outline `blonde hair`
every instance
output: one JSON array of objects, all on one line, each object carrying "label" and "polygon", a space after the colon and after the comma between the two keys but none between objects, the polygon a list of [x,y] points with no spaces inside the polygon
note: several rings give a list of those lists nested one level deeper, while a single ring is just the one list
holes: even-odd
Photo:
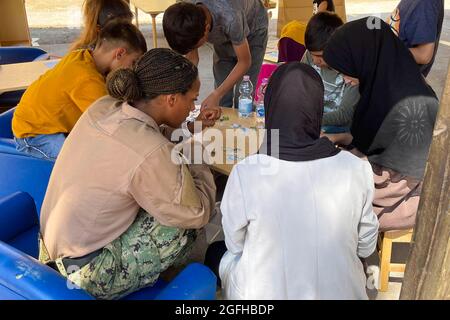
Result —
[{"label": "blonde hair", "polygon": [[72,46],[70,50],[74,50],[88,47],[96,42],[100,31],[108,21],[114,18],[120,18],[131,22],[133,15],[127,3],[122,0],[85,0],[83,4],[84,28],[82,34]]}]

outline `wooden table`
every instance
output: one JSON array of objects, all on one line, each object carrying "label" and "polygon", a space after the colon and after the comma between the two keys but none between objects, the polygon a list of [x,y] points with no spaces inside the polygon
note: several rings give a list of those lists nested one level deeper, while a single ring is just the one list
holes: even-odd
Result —
[{"label": "wooden table", "polygon": [[[257,122],[254,114],[248,118],[239,118],[237,109],[227,108],[222,108],[222,115],[221,120],[217,121],[216,125],[212,129],[216,129],[219,130],[224,138],[223,142],[214,145],[221,146],[216,149],[216,153],[221,152],[222,154],[217,157],[213,153],[213,157],[216,161],[211,166],[212,169],[225,175],[229,175],[234,165],[249,155],[256,154],[263,141],[264,135],[264,131]],[[228,158],[232,153],[232,149],[235,149],[237,157],[233,160]],[[208,136],[209,133],[214,134],[214,132],[209,132],[211,129],[207,129],[204,134],[204,138]],[[238,128],[232,128],[237,125],[241,126]],[[242,139],[240,144],[238,143],[238,139]],[[253,139],[252,143],[249,142]]]},{"label": "wooden table", "polygon": [[136,24],[139,29],[138,13],[138,9],[139,9],[146,13],[150,15],[152,19],[153,46],[155,48],[157,48],[157,40],[156,17],[163,12],[170,6],[176,3],[176,0],[131,0],[131,1],[135,8],[135,12]]},{"label": "wooden table", "polygon": [[264,58],[264,62],[273,63],[277,64],[278,62],[278,57],[279,53],[278,50],[268,50],[265,55]]},{"label": "wooden table", "polygon": [[23,63],[0,65],[0,94],[7,92],[21,90],[25,89],[41,76],[43,74],[54,66],[59,60],[46,60],[42,61],[38,61]]}]

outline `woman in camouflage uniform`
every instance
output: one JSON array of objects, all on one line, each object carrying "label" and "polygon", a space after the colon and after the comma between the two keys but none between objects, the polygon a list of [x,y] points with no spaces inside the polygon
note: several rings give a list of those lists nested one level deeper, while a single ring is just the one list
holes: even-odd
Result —
[{"label": "woman in camouflage uniform", "polygon": [[[182,260],[189,252],[196,237],[196,229],[202,228],[208,221],[215,202],[215,184],[209,168],[203,164],[188,165],[173,159],[175,145],[166,137],[170,127],[178,129],[193,108],[200,88],[197,68],[185,58],[168,49],[155,49],[148,52],[141,58],[133,69],[122,69],[110,75],[106,81],[109,95],[95,102],[80,119],[68,138],[56,162],[49,184],[41,213],[40,261],[50,263],[75,284],[99,299],[116,299],[147,286],[153,285],[164,270]],[[205,110],[199,116],[204,125],[213,125],[221,112],[214,108]]]}]

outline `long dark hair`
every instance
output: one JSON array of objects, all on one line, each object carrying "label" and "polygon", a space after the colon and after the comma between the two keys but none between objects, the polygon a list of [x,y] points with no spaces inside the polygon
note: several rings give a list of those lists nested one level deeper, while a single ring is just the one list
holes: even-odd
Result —
[{"label": "long dark hair", "polygon": [[131,23],[124,20],[117,18],[109,21],[102,29],[99,35],[96,43],[96,47],[100,47],[105,43],[111,42],[115,42],[119,41],[125,45],[130,51],[136,52],[140,52],[145,53],[147,50],[147,46],[146,41],[140,30],[136,26]]}]

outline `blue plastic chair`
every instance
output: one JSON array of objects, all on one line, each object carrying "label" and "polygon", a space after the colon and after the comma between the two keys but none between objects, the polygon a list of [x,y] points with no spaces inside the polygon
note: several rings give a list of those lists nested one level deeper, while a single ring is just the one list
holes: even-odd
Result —
[{"label": "blue plastic chair", "polygon": [[17,63],[33,61],[38,58],[43,60],[48,58],[47,52],[39,48],[33,47],[28,47],[15,46],[11,47],[0,47],[0,65]]},{"label": "blue plastic chair", "polygon": [[5,243],[0,240],[0,300],[93,300],[84,290],[68,290],[67,281],[59,273],[22,252]]},{"label": "blue plastic chair", "polygon": [[16,150],[16,145],[13,139],[14,138],[12,130],[12,119],[16,108],[12,108],[12,109],[0,114],[0,153],[22,154]]},{"label": "blue plastic chair", "polygon": [[34,201],[28,193],[22,192],[16,192],[8,196],[0,198],[0,240],[29,255],[36,258],[38,257],[38,243],[37,243],[39,228],[39,222]]},{"label": "blue plastic chair", "polygon": [[27,156],[17,151],[13,136],[11,125],[13,115],[15,108],[0,114],[0,196],[9,195],[18,191],[24,191],[30,194],[35,201],[37,212],[40,212],[41,207],[52,169],[54,165],[54,162],[35,158]]},{"label": "blue plastic chair", "polygon": [[[41,49],[33,47],[0,47],[0,65],[35,61],[48,59],[49,56],[47,52]],[[0,95],[0,106],[16,106],[19,102],[25,90],[20,90],[18,91],[8,92]]]},{"label": "blue plastic chair", "polygon": [[8,139],[13,139],[12,124],[12,119],[16,108],[13,108],[9,110],[0,114],[0,140],[1,138]]},{"label": "blue plastic chair", "polygon": [[[0,200],[0,300],[88,300],[93,299],[88,293],[80,289],[72,289],[68,284],[67,279],[54,270],[36,260],[38,252],[37,247],[38,232],[39,226],[34,201],[27,193],[17,192]],[[207,300],[215,300],[216,284],[216,278],[210,269],[203,265],[196,263],[189,265],[169,283],[160,279],[151,287],[142,289],[124,298],[124,300],[192,300],[196,299]]]},{"label": "blue plastic chair", "polygon": [[0,153],[0,197],[7,196],[19,191],[26,192],[31,195],[35,203],[36,209],[39,214],[50,177],[55,162],[35,158],[24,155],[3,153]]}]

